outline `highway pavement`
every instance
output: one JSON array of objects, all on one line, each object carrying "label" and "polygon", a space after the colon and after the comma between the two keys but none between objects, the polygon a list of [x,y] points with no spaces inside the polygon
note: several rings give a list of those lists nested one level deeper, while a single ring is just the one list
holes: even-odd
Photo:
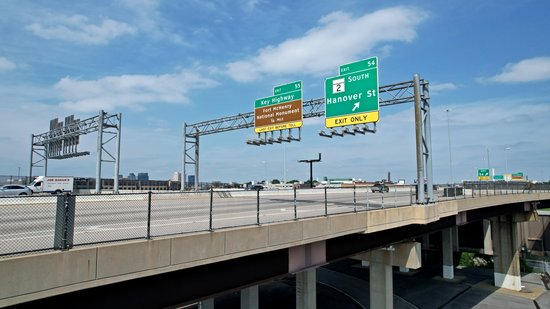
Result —
[{"label": "highway pavement", "polygon": [[[364,189],[355,191],[351,189],[336,190],[306,190],[297,192],[295,197],[293,190],[256,193],[252,191],[214,193],[211,197],[209,193],[176,193],[151,195],[150,209],[147,194],[96,195],[76,196],[73,245],[81,245],[129,239],[152,237],[266,223],[283,221],[341,213],[410,205],[410,195],[408,191],[399,191],[382,194],[369,192]],[[0,199],[0,217],[2,221],[0,228],[0,255],[34,250],[45,250],[53,248],[56,220],[57,196],[33,196],[33,197]],[[150,225],[147,224],[150,217]]]}]

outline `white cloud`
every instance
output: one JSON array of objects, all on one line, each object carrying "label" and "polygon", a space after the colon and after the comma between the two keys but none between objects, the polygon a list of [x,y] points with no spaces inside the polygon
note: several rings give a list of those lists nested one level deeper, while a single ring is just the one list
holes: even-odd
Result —
[{"label": "white cloud", "polygon": [[154,103],[166,103],[179,104],[188,102],[187,92],[194,89],[213,87],[219,83],[211,79],[205,78],[188,71],[183,71],[174,74],[154,75],[132,75],[110,76],[95,80],[82,81],[71,77],[66,77],[60,80],[54,87],[60,92],[65,101],[60,103],[60,107],[78,111],[95,111],[102,109],[109,111],[122,107],[141,109],[146,105]]},{"label": "white cloud", "polygon": [[106,19],[98,24],[93,24],[89,22],[87,17],[82,15],[74,15],[68,16],[56,15],[45,19],[43,22],[35,22],[24,28],[34,34],[45,39],[51,39],[68,41],[86,44],[105,44],[114,39],[120,36],[134,33],[135,29],[127,24],[110,19]]},{"label": "white cloud", "polygon": [[296,73],[318,75],[331,71],[337,71],[338,65],[352,61],[369,53],[379,44],[395,41],[410,42],[416,38],[415,27],[427,18],[427,13],[419,9],[408,7],[400,6],[381,10],[355,18],[351,14],[340,11],[334,12],[321,18],[317,27],[311,29],[302,37],[288,39],[276,46],[267,46],[260,49],[254,57],[230,63],[226,66],[227,74],[237,81],[248,82],[267,74],[280,75]]},{"label": "white cloud", "polygon": [[529,58],[516,63],[507,63],[501,73],[489,78],[481,78],[477,80],[480,82],[511,83],[521,83],[542,81],[546,80],[550,80],[550,57],[537,57],[533,58]]},{"label": "white cloud", "polygon": [[245,0],[244,3],[244,10],[247,11],[251,11],[253,10],[264,1],[260,0]]},{"label": "white cloud", "polygon": [[167,40],[177,44],[182,44],[183,40],[181,36],[171,31],[164,26],[162,22],[166,20],[161,15],[158,11],[158,8],[160,4],[160,0],[119,0],[119,2],[127,8],[135,13],[136,17],[134,23],[139,30],[141,32],[157,40]]},{"label": "white cloud", "polygon": [[0,57],[0,72],[3,72],[12,70],[16,68],[16,64],[4,57]]},{"label": "white cloud", "polygon": [[446,91],[450,91],[455,90],[459,88],[459,85],[458,85],[454,83],[430,83],[429,89],[432,94],[435,93],[440,93]]}]

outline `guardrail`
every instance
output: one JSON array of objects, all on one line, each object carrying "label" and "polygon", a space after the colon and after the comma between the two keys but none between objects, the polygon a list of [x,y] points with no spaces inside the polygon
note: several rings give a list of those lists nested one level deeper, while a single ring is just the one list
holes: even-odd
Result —
[{"label": "guardrail", "polygon": [[[5,257],[52,250],[68,250],[74,247],[157,237],[227,228],[301,219],[344,213],[367,211],[392,207],[411,206],[416,199],[414,186],[389,186],[389,192],[373,193],[370,187],[326,188],[261,191],[221,191],[142,193],[107,195],[52,195],[0,198],[0,257]],[[480,183],[464,183],[460,185],[436,187],[437,199],[441,200],[477,197],[481,196],[549,191],[549,185],[536,185],[528,188],[515,184],[502,186]]]}]

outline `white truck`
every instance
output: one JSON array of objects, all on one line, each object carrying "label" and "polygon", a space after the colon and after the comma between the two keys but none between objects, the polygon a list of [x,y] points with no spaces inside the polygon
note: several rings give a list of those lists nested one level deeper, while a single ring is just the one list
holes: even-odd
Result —
[{"label": "white truck", "polygon": [[40,192],[56,194],[60,194],[64,192],[73,192],[74,181],[74,177],[64,176],[38,176],[28,186],[34,193],[40,193]]}]

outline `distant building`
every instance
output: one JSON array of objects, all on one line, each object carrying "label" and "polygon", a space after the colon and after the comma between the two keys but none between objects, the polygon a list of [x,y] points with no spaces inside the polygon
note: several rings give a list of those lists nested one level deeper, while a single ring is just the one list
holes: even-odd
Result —
[{"label": "distant building", "polygon": [[181,173],[179,172],[174,172],[171,178],[170,177],[170,181],[181,181]]},{"label": "distant building", "polygon": [[187,183],[190,184],[194,184],[195,180],[195,176],[193,175],[188,175]]},{"label": "distant building", "polygon": [[137,178],[135,174],[133,173],[129,173],[128,178],[130,180],[136,180]]},{"label": "distant building", "polygon": [[138,173],[137,178],[139,180],[149,180],[149,178],[148,173]]}]

